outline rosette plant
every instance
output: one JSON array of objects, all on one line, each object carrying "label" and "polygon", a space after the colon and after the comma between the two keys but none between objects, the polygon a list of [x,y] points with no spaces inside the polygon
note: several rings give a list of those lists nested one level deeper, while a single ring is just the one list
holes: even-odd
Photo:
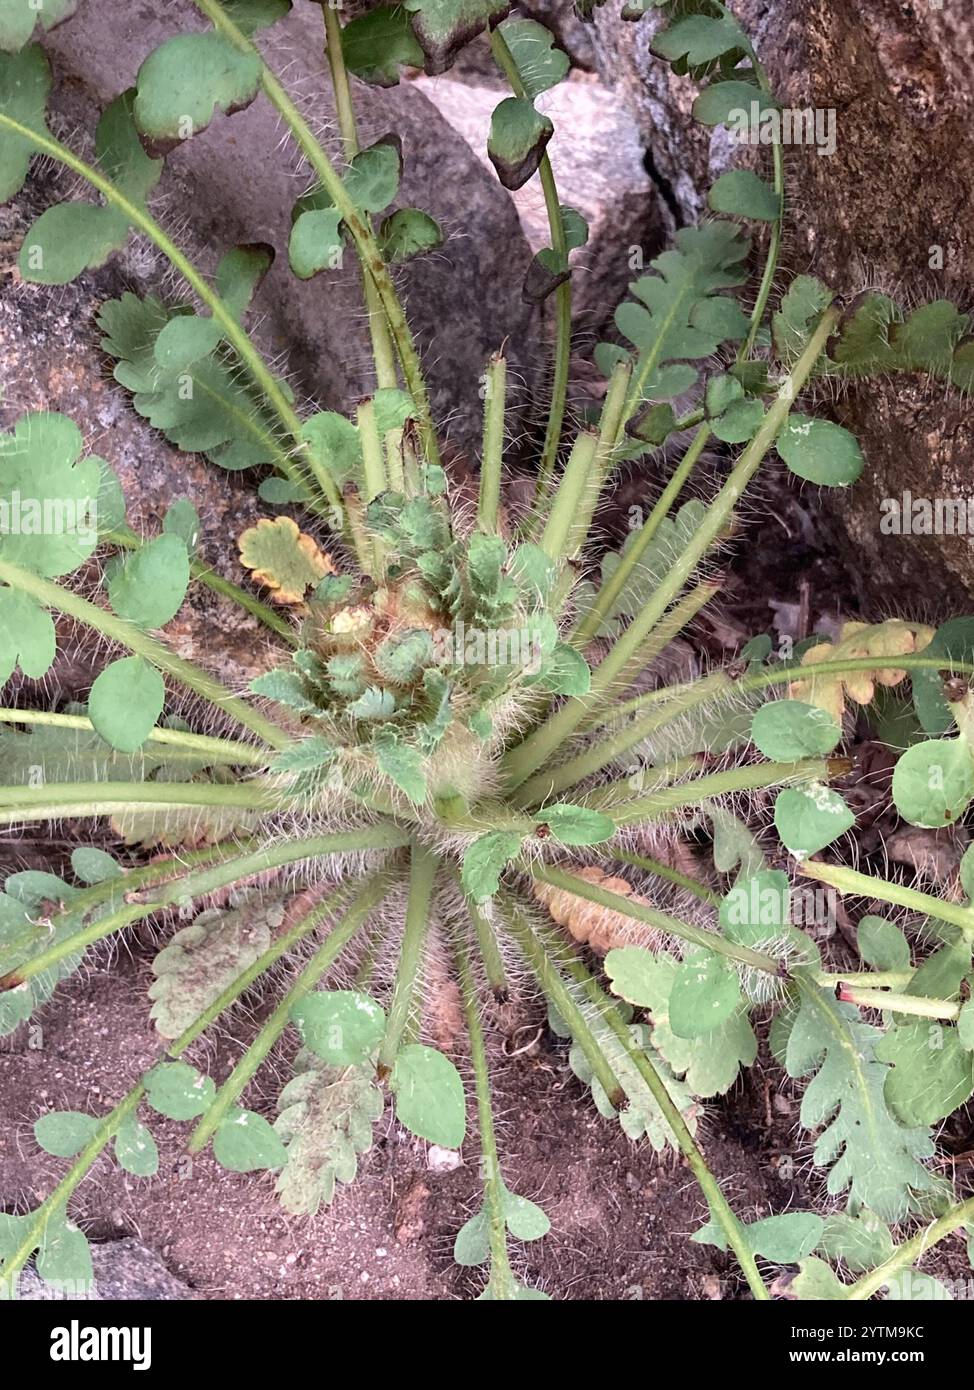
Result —
[{"label": "rosette plant", "polygon": [[[411,0],[344,19],[320,6],[342,147],[326,150],[261,52],[262,34],[290,9],[290,0],[195,0],[206,27],[167,38],[101,116],[90,163],[53,134],[45,117],[52,77],[42,35],[76,4],[0,0],[0,191],[13,197],[38,158],[66,167],[88,191],[47,209],[25,235],[18,268],[26,284],[64,284],[139,235],[169,258],[183,298],[122,297],[101,308],[102,347],[138,412],[177,446],[254,478],[267,515],[239,538],[252,583],[238,587],[208,569],[206,532],[189,498],[173,502],[158,536],[136,534],[110,461],[87,455],[77,426],[59,413],[28,413],[0,438],[0,494],[68,508],[76,524],[0,535],[0,676],[20,670],[19,699],[2,710],[0,820],[9,827],[67,821],[78,838],[69,873],[14,872],[0,897],[0,1031],[23,1027],[88,956],[147,918],[162,931],[150,995],[160,1054],[106,1113],[48,1112],[34,1126],[38,1144],[70,1165],[38,1209],[0,1217],[0,1284],[12,1296],[28,1259],[50,1283],[77,1286],[92,1276],[86,1236],[70,1221],[74,1189],[103,1160],[150,1179],[158,1163],[152,1115],[186,1123],[188,1147],[237,1172],[271,1170],[286,1209],[311,1214],[354,1178],[386,1104],[412,1134],[445,1147],[480,1142],[484,1204],[456,1231],[455,1260],[484,1268],[483,1298],[546,1297],[525,1283],[508,1243],[544,1237],[548,1217],[506,1185],[491,1109],[490,1023],[497,996],[534,987],[606,1121],[686,1158],[710,1215],[694,1238],[732,1250],[752,1297],[770,1298],[769,1264],[792,1296],[859,1300],[888,1288],[943,1237],[974,1228],[974,1211],[934,1168],[935,1126],[974,1091],[974,867],[967,858],[950,901],[815,857],[856,828],[840,789],[854,716],[895,700],[916,722],[892,784],[897,809],[916,826],[953,824],[973,800],[971,619],[933,630],[896,619],[806,643],[785,660],[758,637],[734,664],[673,685],[654,676],[654,661],[721,589],[713,558],[730,537],[744,493],[769,456],[814,486],[851,487],[865,464],[856,439],[817,406],[846,384],[880,374],[921,371],[962,392],[974,381],[969,319],[945,301],[907,311],[880,293],[843,305],[810,275],[778,283],[785,196],[781,146],[759,150],[768,167],[730,169],[712,185],[709,215],[636,277],[595,360],[607,380],[601,409],[578,420],[566,409],[574,253],[588,236],[583,218],[560,202],[546,148],[553,126],[536,102],[570,66],[548,31],[501,0]],[[508,189],[539,179],[552,239],[532,265],[525,292],[553,308],[553,370],[531,506],[504,505],[507,388],[503,347],[485,364],[483,439],[477,507],[465,504],[444,465],[421,359],[397,290],[397,266],[438,246],[441,230],[426,210],[396,205],[403,152],[392,139],[359,149],[354,83],[395,84],[403,64],[438,73],[483,29],[511,91],[492,115],[489,156]],[[272,254],[265,246],[227,247],[214,268],[193,265],[151,210],[164,152],[261,96],[271,103],[311,170],[286,249],[295,276],[326,275],[348,250],[360,259],[376,384],[352,415],[303,411],[247,333],[248,306]],[[808,1080],[800,1113],[829,1201],[747,1224],[729,1206],[696,1134],[702,1104],[726,1093],[754,1059],[766,1019],[781,1074]],[[624,19],[660,12],[652,51],[701,85],[693,116],[710,127],[759,120],[778,105],[749,37],[719,0],[638,0]],[[243,694],[174,652],[165,634],[192,585],[210,585],[262,623],[277,656]],[[886,908],[858,922],[860,969],[837,974],[791,906],[807,882]],[[595,518],[623,463],[646,456],[670,470],[659,495],[619,553],[607,550]],[[49,710],[32,692],[55,658],[58,623],[88,633],[102,663],[85,705]],[[424,1031],[425,965],[432,950],[448,955],[462,1002],[467,1038],[451,1058]],[[200,1038],[258,988],[275,1002],[228,1075],[208,1075]],[[301,1044],[276,1107],[245,1108],[248,1088],[270,1055],[296,1034]],[[690,833],[711,849],[712,868],[698,880],[672,867],[664,848]],[[701,479],[701,455],[726,444],[726,472]],[[774,797],[774,827],[756,823],[755,794]],[[97,846],[79,836],[101,821]]]}]

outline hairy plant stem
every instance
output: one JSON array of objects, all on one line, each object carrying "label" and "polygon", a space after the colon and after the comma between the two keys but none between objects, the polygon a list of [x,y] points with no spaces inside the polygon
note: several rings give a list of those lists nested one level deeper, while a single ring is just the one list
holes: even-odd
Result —
[{"label": "hairy plant stem", "polygon": [[[182,750],[195,760],[201,757],[231,765],[265,766],[271,752],[242,742],[191,733],[181,730],[157,726],[150,731],[146,741]],[[84,731],[93,731],[94,727],[87,717],[53,712],[11,708],[0,708],[0,723],[63,728]]]},{"label": "hairy plant stem", "polygon": [[236,807],[278,811],[294,804],[292,798],[262,780],[236,782],[99,782],[52,784],[35,787],[0,787],[0,823],[45,820],[60,817],[98,817],[122,813],[147,805],[173,809],[201,807]]},{"label": "hairy plant stem", "polygon": [[413,1010],[417,984],[420,975],[434,881],[438,865],[437,856],[416,841],[411,845],[409,891],[400,956],[385,1032],[377,1057],[377,1074],[381,1081],[391,1072]]},{"label": "hairy plant stem", "polygon": [[[556,288],[555,293],[556,313],[554,363],[549,413],[536,486],[534,511],[536,518],[547,495],[559,451],[565,415],[570,364],[572,321],[572,293],[570,277]],[[538,172],[543,194],[553,249],[560,262],[567,264],[568,250],[566,231],[553,170],[548,153],[541,156]],[[500,29],[495,27],[490,34],[491,51],[495,61],[503,72],[516,97],[526,99],[527,93],[512,53]]]},{"label": "hairy plant stem", "polygon": [[465,898],[467,909],[476,936],[480,954],[489,986],[498,997],[506,996],[508,985],[506,972],[501,955],[495,931],[482,906],[476,903],[471,898]]},{"label": "hairy plant stem", "polygon": [[[280,385],[241,325],[203,276],[147,211],[129,199],[104,175],[51,136],[39,133],[0,111],[0,130],[4,127],[31,143],[35,149],[67,167],[97,190],[161,251],[220,325],[228,341],[290,436],[294,446],[322,491],[329,507],[336,513],[340,530],[342,512],[340,495],[334,481],[314,456],[303,437],[301,422]],[[286,477],[300,486],[304,481],[294,461],[282,446],[274,449],[275,464]]]},{"label": "hairy plant stem", "polygon": [[506,379],[506,359],[499,353],[493,356],[487,366],[484,378],[485,391],[483,444],[478,505],[478,529],[489,536],[498,534],[504,444],[505,439]]},{"label": "hairy plant stem", "polygon": [[[324,942],[277,1005],[217,1093],[214,1099],[193,1130],[187,1145],[189,1154],[199,1153],[214,1134],[267,1057],[288,1024],[294,1007],[312,991],[388,893],[395,875],[381,872],[372,876],[360,886],[340,923],[332,928]],[[308,931],[332,913],[331,905],[326,902],[316,904],[302,921]]]},{"label": "hairy plant stem", "polygon": [[[292,626],[266,604],[245,590],[220,576],[201,561],[190,560],[190,575],[213,592],[232,601],[249,613],[295,648],[299,645],[299,640]],[[128,527],[100,533],[100,540],[116,547],[129,550],[141,548],[144,542]]]},{"label": "hairy plant stem", "polygon": [[847,1301],[866,1301],[883,1288],[897,1272],[912,1265],[937,1244],[955,1232],[974,1221],[974,1197],[955,1206],[896,1249],[888,1259],[853,1283],[846,1295]]},{"label": "hairy plant stem", "polygon": [[512,1300],[516,1298],[517,1282],[512,1271],[508,1252],[505,1204],[505,1188],[501,1171],[491,1104],[490,1073],[476,988],[469,955],[465,944],[458,939],[454,947],[457,960],[475,1084],[485,1203],[487,1210],[490,1253],[490,1269],[489,1288],[497,1300]]},{"label": "hairy plant stem", "polygon": [[618,1109],[625,1103],[625,1093],[608,1060],[605,1056],[575,999],[567,987],[557,964],[548,954],[525,913],[517,902],[505,902],[507,927],[519,946],[542,991],[555,1007],[582,1051],[611,1104]]},{"label": "hairy plant stem", "polygon": [[[848,765],[840,760],[807,759],[792,763],[758,763],[707,775],[624,802],[606,807],[606,812],[618,827],[651,822],[676,810],[698,805],[709,799],[733,792],[755,790],[792,782],[827,781],[840,770],[848,770]],[[603,796],[607,789],[599,788]],[[584,796],[579,803],[586,804]]]},{"label": "hairy plant stem", "polygon": [[597,475],[598,465],[598,435],[583,431],[576,438],[549,510],[546,524],[539,543],[541,548],[554,564],[559,565],[572,558],[571,543],[575,535],[576,518]]},{"label": "hairy plant stem", "polygon": [[[354,107],[342,44],[342,26],[337,6],[326,2],[322,7],[326,36],[326,55],[332,80],[340,131],[342,136],[346,161],[351,161],[360,151]],[[363,292],[367,310],[377,386],[381,389],[392,389],[398,386],[395,351],[381,299],[373,279],[361,265]],[[372,230],[371,219],[367,215],[362,219],[371,234]]]},{"label": "hairy plant stem", "polygon": [[716,907],[720,905],[722,898],[719,893],[686,874],[649,856],[629,853],[619,850],[613,850],[612,857],[618,861],[646,871],[689,892],[695,897]]},{"label": "hairy plant stem", "polygon": [[523,869],[535,880],[567,892],[580,899],[593,903],[696,946],[700,946],[744,966],[780,977],[788,975],[784,963],[774,957],[731,942],[717,934],[610,891],[555,866],[543,866],[527,863]]},{"label": "hairy plant stem", "polygon": [[[0,991],[17,987],[93,944],[115,934],[134,922],[170,907],[181,905],[257,875],[301,861],[338,853],[356,853],[363,850],[398,849],[408,844],[408,837],[391,826],[381,826],[292,840],[281,844],[265,846],[244,855],[223,861],[167,882],[148,900],[132,900],[129,893],[124,906],[93,922],[0,978]],[[70,912],[77,911],[77,899],[70,906]]]},{"label": "hairy plant stem", "polygon": [[884,879],[863,874],[846,867],[806,859],[796,865],[798,871],[803,875],[828,884],[844,895],[853,895],[880,900],[958,926],[968,943],[974,943],[974,909],[964,907]]},{"label": "hairy plant stem", "polygon": [[891,1011],[900,1014],[946,1021],[955,1021],[960,1011],[959,1003],[883,990],[879,988],[863,987],[847,981],[837,984],[837,996],[840,1001],[853,1004],[859,1007]]},{"label": "hairy plant stem", "polygon": [[9,561],[0,560],[0,581],[36,599],[42,606],[59,611],[120,644],[199,695],[238,723],[259,735],[271,748],[279,749],[290,743],[290,736],[279,726],[266,719],[243,700],[233,695],[216,679],[200,668],[174,654],[161,642],[136,626],[97,606],[58,584]]},{"label": "hairy plant stem", "polygon": [[428,461],[437,465],[440,461],[439,448],[431,413],[428,393],[418,352],[389,271],[375,236],[350,198],[334,165],[276,76],[267,65],[257,47],[230,18],[218,0],[193,0],[197,7],[234,46],[256,58],[261,68],[261,86],[266,96],[279,113],[341,217],[352,238],[364,270],[373,282],[400,359],[406,386],[419,412],[421,431]]},{"label": "hairy plant stem", "polygon": [[[727,1201],[718,1182],[661,1077],[646,1052],[635,1043],[629,1028],[616,1008],[573,952],[568,969],[604,1022],[614,1035],[651,1093],[709,1205],[712,1217],[722,1229],[756,1301],[770,1301],[771,1296],[760,1275],[753,1252],[748,1244],[744,1228]],[[542,935],[557,951],[562,944],[552,931]]]},{"label": "hairy plant stem", "polygon": [[584,718],[612,689],[618,677],[675,600],[694,570],[726,527],[742,495],[786,421],[795,400],[809,376],[837,322],[839,313],[831,308],[823,314],[806,347],[750,443],[746,447],[695,534],[647,604],[595,670],[589,694],[567,700],[559,710],[519,745],[507,753],[501,763],[511,789],[524,781],[544,763],[548,761]]}]

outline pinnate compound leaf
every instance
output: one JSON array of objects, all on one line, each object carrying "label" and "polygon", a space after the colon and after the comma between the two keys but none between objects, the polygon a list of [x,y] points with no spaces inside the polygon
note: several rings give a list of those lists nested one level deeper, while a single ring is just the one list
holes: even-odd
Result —
[{"label": "pinnate compound leaf", "polygon": [[477,902],[483,902],[492,896],[499,887],[501,874],[506,866],[519,852],[523,838],[515,832],[491,831],[472,842],[465,851],[462,866],[462,880],[465,891]]},{"label": "pinnate compound leaf", "polygon": [[[46,122],[46,105],[51,86],[51,70],[46,55],[38,45],[32,45],[17,53],[0,52],[0,116],[8,116],[19,124],[40,135],[49,135]],[[0,121],[0,202],[6,202],[18,192],[26,179],[31,159],[37,152],[36,147],[28,137],[3,127]],[[32,11],[33,20],[37,18],[37,11]]]},{"label": "pinnate compound leaf", "polygon": [[239,542],[239,551],[242,565],[253,572],[255,581],[269,587],[273,601],[283,604],[302,604],[309,588],[314,588],[325,574],[335,572],[335,567],[329,556],[320,549],[312,537],[302,532],[290,517],[283,516],[272,520],[264,518],[242,533]]},{"label": "pinnate compound leaf", "polygon": [[358,1156],[372,1148],[373,1126],[383,1113],[383,1093],[374,1083],[372,1065],[336,1067],[327,1065],[308,1051],[300,1052],[295,1065],[296,1074],[281,1093],[275,1130],[287,1147],[287,1162],[277,1181],[277,1191],[285,1210],[297,1215],[312,1214],[332,1201],[337,1182],[352,1182],[357,1174]]},{"label": "pinnate compound leaf", "polygon": [[[110,202],[103,205],[79,201],[60,203],[46,210],[26,233],[18,258],[20,273],[26,281],[45,284],[65,284],[87,269],[102,266],[111,252],[124,246],[131,225],[126,215]],[[127,199],[141,209],[162,175],[162,160],[149,158],[142,146],[133,121],[134,93],[128,90],[107,107],[101,118],[96,133],[97,163]]]},{"label": "pinnate compound leaf", "polygon": [[248,105],[256,95],[260,81],[260,62],[256,55],[239,49],[226,37],[212,30],[195,34],[179,34],[167,40],[150,54],[137,73],[134,115],[139,129],[152,141],[163,146],[183,142],[207,127],[218,108],[226,114]]},{"label": "pinnate compound leaf", "polygon": [[454,1064],[441,1051],[419,1044],[409,1044],[399,1049],[389,1083],[395,1096],[397,1120],[406,1128],[419,1137],[446,1148],[460,1148],[466,1132],[466,1109],[463,1082]]},{"label": "pinnate compound leaf", "polygon": [[96,730],[111,746],[124,753],[133,753],[142,745],[164,709],[165,689],[161,675],[141,657],[133,656],[118,660],[103,670],[93,684],[89,699],[89,715]]},{"label": "pinnate compound leaf", "polygon": [[493,111],[488,142],[488,154],[503,186],[514,191],[524,185],[537,171],[546,147],[554,132],[551,120],[536,110],[531,101],[526,98],[510,97],[502,101]]},{"label": "pinnate compound leaf", "polygon": [[256,899],[233,909],[211,909],[203,912],[188,926],[176,932],[169,943],[155,958],[152,969],[155,980],[148,991],[153,1005],[150,1015],[160,1036],[166,1039],[176,1038],[219,997],[221,993],[270,947],[273,927],[280,924],[284,912],[279,904],[262,906]]},{"label": "pinnate compound leaf", "polygon": [[862,1020],[857,1010],[836,1000],[832,992],[801,976],[798,1008],[783,1021],[780,1038],[785,1069],[795,1079],[815,1073],[805,1092],[800,1113],[801,1124],[808,1130],[821,1130],[813,1151],[814,1163],[830,1169],[826,1189],[835,1196],[848,1191],[850,1200],[868,1208],[884,1221],[899,1221],[910,1211],[915,1194],[929,1190],[934,1179],[921,1162],[933,1154],[933,1142],[926,1128],[903,1128],[890,1112],[884,1090],[889,1068],[875,1053],[883,1034]]},{"label": "pinnate compound leaf", "polygon": [[418,68],[423,66],[424,53],[414,33],[407,11],[401,6],[383,6],[351,19],[342,31],[342,48],[348,70],[361,80],[383,87],[398,85],[401,66]]},{"label": "pinnate compound leaf", "polygon": [[184,541],[177,535],[164,533],[129,554],[111,574],[107,584],[110,603],[116,614],[143,628],[158,628],[164,626],[179,610],[185,597],[190,578],[189,556]]},{"label": "pinnate compound leaf", "polygon": [[747,1009],[742,1004],[721,1024],[708,1033],[689,1039],[677,1036],[670,1024],[670,1000],[682,963],[667,952],[651,952],[641,947],[621,947],[608,952],[605,963],[613,992],[637,1007],[647,1008],[651,1011],[653,1045],[677,1076],[682,1076],[692,1095],[706,1098],[727,1092],[737,1079],[740,1068],[752,1065],[757,1054],[757,1040],[749,1023]]}]

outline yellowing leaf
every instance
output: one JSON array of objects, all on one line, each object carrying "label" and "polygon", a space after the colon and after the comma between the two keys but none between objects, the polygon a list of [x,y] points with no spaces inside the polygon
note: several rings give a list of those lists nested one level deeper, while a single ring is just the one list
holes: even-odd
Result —
[{"label": "yellowing leaf", "polygon": [[272,601],[283,604],[298,604],[303,602],[306,591],[328,573],[336,573],[336,568],[328,555],[321,550],[313,538],[301,532],[295,522],[289,517],[280,517],[273,520],[265,518],[242,534],[239,541],[239,551],[242,563],[253,572],[254,580],[270,588]]},{"label": "yellowing leaf", "polygon": [[905,679],[907,672],[901,668],[878,664],[880,659],[920,652],[933,638],[933,629],[894,620],[875,625],[854,622],[844,623],[838,643],[822,643],[807,650],[802,659],[803,666],[856,658],[877,658],[877,667],[840,674],[825,674],[795,681],[789,686],[789,696],[826,711],[841,725],[846,699],[860,705],[867,705],[874,699],[876,685],[895,686]]}]

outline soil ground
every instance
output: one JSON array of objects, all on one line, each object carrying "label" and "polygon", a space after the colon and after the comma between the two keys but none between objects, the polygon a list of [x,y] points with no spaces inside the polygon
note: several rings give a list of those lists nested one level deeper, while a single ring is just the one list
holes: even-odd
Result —
[{"label": "soil ground", "polygon": [[[340,1188],[334,1204],[310,1221],[286,1217],[274,1197],[272,1179],[225,1174],[207,1155],[188,1164],[180,1149],[180,1126],[154,1123],[162,1154],[160,1174],[150,1181],[131,1178],[105,1157],[77,1193],[72,1213],[95,1241],[134,1236],[157,1252],[192,1296],[208,1299],[452,1299],[476,1293],[481,1276],[458,1268],[450,1256],[456,1230],[481,1199],[474,1145],[455,1169],[386,1119],[354,1185]],[[616,1124],[602,1119],[567,1065],[564,1045],[547,1030],[539,1002],[525,997],[508,1004],[494,1032],[496,1104],[506,1179],[512,1190],[541,1202],[553,1223],[549,1237],[518,1252],[519,1273],[557,1298],[594,1300],[696,1300],[740,1298],[747,1292],[730,1258],[687,1239],[705,1220],[705,1207],[689,1171],[673,1153],[659,1158],[646,1144],[631,1145]],[[0,1208],[21,1211],[44,1197],[64,1164],[39,1152],[30,1128],[46,1108],[107,1109],[158,1054],[145,1000],[156,941],[143,935],[113,954],[95,954],[86,973],[65,984],[39,1018],[41,1035],[20,1031],[0,1044]],[[799,1093],[769,1060],[764,1038],[759,1062],[729,1093],[702,1111],[700,1136],[707,1158],[735,1209],[745,1220],[822,1203],[822,1183],[797,1128]],[[775,618],[814,623],[840,613],[847,588],[800,495],[780,481],[769,483],[768,508],[791,542],[774,547],[745,538],[737,548],[717,620],[700,628],[699,640],[716,655],[738,638],[771,628]],[[940,1161],[964,1191],[972,1187],[974,1120],[964,1111],[944,1129]],[[4,867],[58,865],[70,845],[23,839],[0,847]],[[948,1242],[925,1267],[957,1278],[970,1274],[960,1241]],[[212,1043],[208,1063],[215,1076],[226,1075],[242,1039],[224,1031]],[[245,1037],[261,1014],[261,1001],[233,1027]],[[273,1097],[254,1088],[245,1101],[270,1113]]]}]

